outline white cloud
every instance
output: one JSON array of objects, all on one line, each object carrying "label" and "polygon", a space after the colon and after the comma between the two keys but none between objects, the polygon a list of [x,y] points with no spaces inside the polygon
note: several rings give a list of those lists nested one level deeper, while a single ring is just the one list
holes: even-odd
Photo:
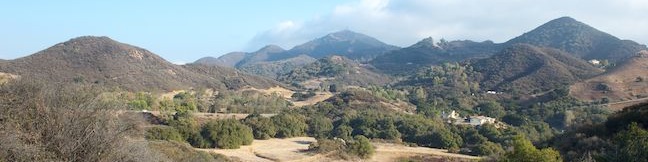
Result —
[{"label": "white cloud", "polygon": [[310,20],[290,21],[281,22],[274,28],[257,34],[249,43],[250,49],[255,49],[267,44],[276,44],[286,48],[293,46],[338,30],[348,29],[373,36],[385,42],[401,46],[408,46],[426,37],[430,36],[436,39],[444,38],[448,40],[463,39],[468,39],[477,41],[492,40],[496,42],[503,42],[530,30],[550,20],[564,16],[570,16],[601,30],[624,39],[629,39],[648,44],[648,1],[642,0],[592,0],[585,2],[577,0],[549,0],[545,1],[525,0],[493,0],[487,1],[461,0],[361,0],[337,6],[329,13]]}]

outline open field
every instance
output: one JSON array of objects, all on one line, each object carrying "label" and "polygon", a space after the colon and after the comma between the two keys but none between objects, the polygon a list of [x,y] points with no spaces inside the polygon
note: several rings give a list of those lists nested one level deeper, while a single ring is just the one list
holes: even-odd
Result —
[{"label": "open field", "polygon": [[[253,144],[248,146],[243,146],[238,149],[197,149],[199,150],[212,152],[222,154],[236,160],[245,161],[265,162],[278,161],[304,162],[321,161],[345,161],[338,159],[332,159],[323,155],[306,152],[310,143],[317,141],[311,137],[295,137],[295,138],[260,140],[254,140]],[[447,157],[465,160],[477,160],[481,157],[460,154],[448,153],[447,150],[422,147],[410,147],[397,144],[377,142],[372,142],[376,149],[376,152],[372,158],[366,160],[366,161],[377,162],[388,162],[397,161],[401,158],[405,157],[420,156],[430,156]]]}]

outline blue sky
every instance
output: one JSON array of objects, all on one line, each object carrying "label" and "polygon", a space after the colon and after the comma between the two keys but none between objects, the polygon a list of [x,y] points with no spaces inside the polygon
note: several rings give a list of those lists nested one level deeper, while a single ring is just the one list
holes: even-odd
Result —
[{"label": "blue sky", "polygon": [[563,16],[570,16],[623,39],[631,39],[643,44],[648,43],[648,1],[642,0],[591,0],[586,2],[575,0],[548,0],[541,3],[534,0],[494,0],[486,1],[464,0],[309,0],[302,1],[286,0],[261,1],[239,0],[187,1],[144,0],[78,1],[66,0],[55,1],[47,0],[0,1],[0,59],[12,59],[32,54],[60,42],[83,35],[109,36],[115,40],[145,48],[175,63],[191,62],[205,56],[217,56],[234,51],[253,51],[267,44],[275,44],[287,48],[338,30],[348,29],[373,36],[387,43],[402,46],[408,46],[423,38],[431,36],[436,39],[469,39],[479,41],[490,39],[496,42],[502,42],[521,34],[549,20]]}]

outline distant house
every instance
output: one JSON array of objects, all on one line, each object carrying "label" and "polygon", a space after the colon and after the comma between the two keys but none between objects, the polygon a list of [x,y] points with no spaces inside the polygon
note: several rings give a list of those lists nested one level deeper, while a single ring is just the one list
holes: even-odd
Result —
[{"label": "distant house", "polygon": [[594,65],[600,65],[600,61],[595,59],[591,59],[593,60],[589,60],[588,62]]},{"label": "distant house", "polygon": [[491,124],[495,123],[495,118],[493,118],[485,116],[471,116],[469,119],[469,124],[475,126],[477,126],[485,124]]},{"label": "distant house", "polygon": [[490,94],[501,94],[501,92],[493,91],[494,90],[490,90],[485,93]]},{"label": "distant house", "polygon": [[452,111],[449,113],[442,112],[442,118],[445,119],[453,119],[457,120],[461,119],[460,115],[453,110],[454,111]]}]

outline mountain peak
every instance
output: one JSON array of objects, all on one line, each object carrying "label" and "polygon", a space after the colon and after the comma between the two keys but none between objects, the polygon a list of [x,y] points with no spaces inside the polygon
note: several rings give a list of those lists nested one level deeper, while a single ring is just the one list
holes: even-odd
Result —
[{"label": "mountain peak", "polygon": [[347,30],[342,30],[340,31],[334,32],[295,47],[288,51],[290,54],[283,57],[274,58],[273,60],[283,59],[287,57],[293,57],[298,55],[305,54],[314,58],[322,58],[326,56],[334,54],[343,56],[355,60],[367,61],[376,57],[376,56],[398,48],[394,46],[387,44],[367,35]]},{"label": "mountain peak", "polygon": [[634,54],[645,47],[635,42],[629,41],[623,41],[609,34],[598,30],[588,25],[570,17],[561,17],[550,21],[522,35],[510,40],[504,44],[511,45],[519,43],[525,43],[543,47],[549,47],[559,49],[567,52],[577,57],[585,59],[607,59],[613,62],[616,62]]},{"label": "mountain peak", "polygon": [[114,43],[118,43],[118,42],[106,36],[82,36],[74,38],[73,38],[65,42],[63,42],[64,44],[77,43],[95,43],[100,42],[105,43],[109,42]]},{"label": "mountain peak", "polygon": [[282,48],[281,47],[276,45],[270,44],[271,45],[267,45],[258,50],[256,53],[273,53],[282,52],[286,50]]},{"label": "mountain peak", "polygon": [[320,39],[320,40],[324,40],[343,41],[350,41],[360,39],[374,39],[369,36],[346,29],[344,30],[343,30],[328,34]]},{"label": "mountain peak", "polygon": [[424,39],[411,46],[412,47],[422,47],[435,48],[439,47],[434,43],[434,39],[432,37],[428,37]]},{"label": "mountain peak", "polygon": [[565,16],[566,17],[562,17],[555,19],[554,19],[544,24],[537,28],[538,29],[572,29],[587,30],[591,30],[598,31],[598,30],[588,25],[573,18]]}]

